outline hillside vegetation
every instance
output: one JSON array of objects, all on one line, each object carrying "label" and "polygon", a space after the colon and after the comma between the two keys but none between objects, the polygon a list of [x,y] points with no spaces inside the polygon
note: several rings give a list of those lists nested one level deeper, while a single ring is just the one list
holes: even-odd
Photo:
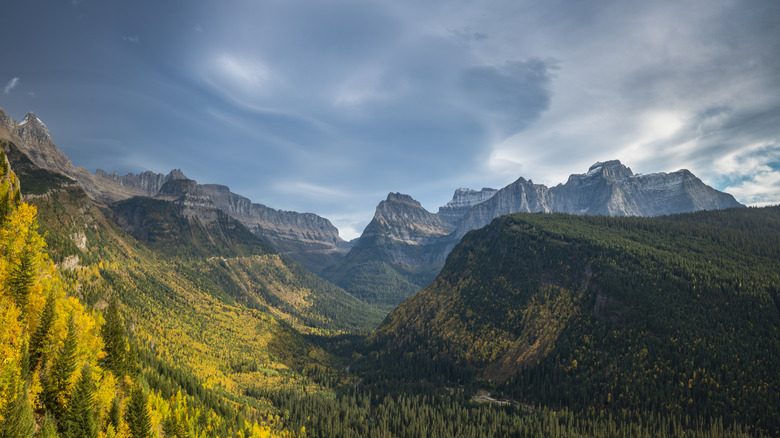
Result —
[{"label": "hillside vegetation", "polygon": [[[510,215],[498,219],[485,228],[468,234],[455,249],[435,282],[393,311],[371,339],[379,356],[393,350],[430,363],[430,358],[454,362],[453,371],[463,367],[484,384],[490,385],[521,402],[573,409],[632,410],[725,419],[728,424],[746,424],[774,435],[780,432],[780,297],[780,207],[693,213],[659,218],[618,218],[539,214]],[[463,370],[450,377],[464,382]]]},{"label": "hillside vegetation", "polygon": [[[2,313],[3,370],[0,376],[0,432],[0,436],[44,436],[45,426],[63,436],[92,436],[67,433],[67,417],[84,366],[89,366],[92,390],[87,409],[100,436],[143,436],[129,432],[129,420],[122,419],[136,390],[136,408],[149,414],[148,430],[156,436],[261,436],[294,434],[268,399],[245,396],[248,389],[301,388],[314,392],[328,390],[306,376],[335,365],[333,357],[306,339],[302,333],[334,334],[366,330],[378,321],[359,301],[269,250],[266,245],[244,245],[241,254],[211,238],[212,252],[186,251],[196,245],[179,242],[175,254],[142,243],[125,233],[110,218],[110,211],[93,203],[81,188],[68,179],[36,167],[10,143],[4,146],[21,172],[18,179],[5,159],[3,240]],[[70,332],[75,338],[68,350],[75,349],[56,395],[59,404],[52,408],[42,396],[65,346]],[[106,311],[114,306],[122,353],[122,367],[109,368],[103,361],[112,354],[102,330],[108,325]],[[22,304],[12,284],[24,266],[30,291]],[[44,320],[50,320],[45,347],[34,347],[33,338]],[[8,432],[20,414],[31,427],[17,435]],[[40,355],[38,369],[25,364],[31,355]],[[25,198],[35,206],[21,202],[25,186],[37,188]],[[48,301],[54,309],[54,317],[44,317]],[[71,314],[74,328],[67,328]]]}]

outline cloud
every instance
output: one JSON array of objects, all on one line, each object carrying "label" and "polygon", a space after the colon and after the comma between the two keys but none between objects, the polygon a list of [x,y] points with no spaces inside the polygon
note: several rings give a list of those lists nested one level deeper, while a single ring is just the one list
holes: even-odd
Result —
[{"label": "cloud", "polygon": [[[111,137],[135,153],[122,165],[188,167],[188,174],[241,188],[241,193],[270,206],[329,215],[366,215],[364,219],[343,219],[356,231],[369,220],[376,203],[390,191],[407,192],[432,210],[448,200],[455,186],[501,187],[523,176],[544,184],[564,183],[569,174],[584,172],[593,162],[618,158],[637,172],[673,171],[685,166],[715,188],[732,190],[745,204],[773,197],[775,164],[771,149],[777,144],[780,121],[780,28],[775,23],[780,7],[776,0],[719,0],[702,7],[701,1],[660,0],[656,2],[493,0],[489,6],[470,0],[389,1],[333,0],[294,0],[277,2],[199,2],[182,9],[182,2],[84,4],[83,32],[71,32],[74,22],[57,14],[39,15],[32,2],[10,2],[8,16],[25,17],[0,28],[0,36],[9,41],[21,33],[29,36],[4,52],[5,63],[23,71],[36,72],[35,83],[50,84],[39,92],[35,107],[63,127],[56,140],[77,164],[112,168],[118,152],[81,139]],[[20,100],[8,99],[14,113],[29,110],[29,97],[18,91]],[[276,190],[279,181],[291,181],[289,189]],[[66,113],[60,102],[72,102]]]},{"label": "cloud", "polygon": [[489,65],[477,66],[466,69],[461,75],[458,86],[466,99],[465,103],[469,108],[483,111],[488,123],[493,125],[504,138],[522,130],[549,108],[551,98],[550,85],[554,72],[557,68],[553,62],[535,59],[524,61],[511,61],[499,66]]},{"label": "cloud", "polygon": [[780,204],[780,143],[774,142],[750,145],[719,158],[715,162],[715,168],[726,178],[732,180],[725,189],[743,203],[756,206],[774,204]]},{"label": "cloud", "polygon": [[350,191],[346,191],[341,189],[298,181],[300,182],[280,182],[275,189],[281,193],[289,194],[328,201],[340,200],[344,200],[348,199],[352,196]]},{"label": "cloud", "polygon": [[452,29],[447,29],[449,33],[453,35],[459,40],[465,43],[480,41],[484,40],[489,38],[488,34],[484,32],[475,31],[468,27],[464,28]]},{"label": "cloud", "polygon": [[14,77],[5,85],[4,90],[4,94],[9,94],[11,90],[12,90],[17,87],[20,82],[20,78],[18,77]]}]

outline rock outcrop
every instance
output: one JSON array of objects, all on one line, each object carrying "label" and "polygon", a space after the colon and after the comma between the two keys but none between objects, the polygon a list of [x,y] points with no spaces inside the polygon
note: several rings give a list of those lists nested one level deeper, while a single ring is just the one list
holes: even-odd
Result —
[{"label": "rock outcrop", "polygon": [[322,275],[363,301],[388,309],[393,308],[417,290],[420,284],[426,284],[436,276],[442,266],[433,259],[442,252],[440,246],[454,230],[453,226],[443,221],[436,215],[425,210],[418,201],[405,194],[392,193],[378,205],[374,216],[355,245],[349,252],[342,263],[324,270]]},{"label": "rock outcrop", "polygon": [[457,226],[463,217],[469,210],[476,205],[486,201],[496,194],[498,190],[490,188],[484,188],[479,191],[466,188],[458,188],[455,192],[451,201],[439,208],[437,215],[443,221],[453,226]]},{"label": "rock outcrop", "polygon": [[165,183],[175,180],[182,180],[189,179],[178,169],[174,169],[166,175],[161,173],[156,173],[151,171],[147,171],[137,174],[129,173],[121,176],[114,172],[110,174],[101,169],[97,169],[95,175],[101,178],[111,180],[124,187],[143,192],[146,196],[153,197],[159,192]]}]

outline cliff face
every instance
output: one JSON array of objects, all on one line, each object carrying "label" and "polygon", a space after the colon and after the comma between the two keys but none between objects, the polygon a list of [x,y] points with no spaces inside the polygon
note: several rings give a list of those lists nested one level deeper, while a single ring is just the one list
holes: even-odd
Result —
[{"label": "cliff face", "polygon": [[486,201],[492,197],[497,193],[497,189],[485,188],[479,191],[466,188],[458,188],[455,192],[451,201],[439,208],[437,215],[441,220],[453,226],[457,226],[465,214],[474,206]]},{"label": "cliff face", "polygon": [[390,193],[387,198],[378,205],[373,219],[366,231],[385,234],[389,239],[406,244],[415,245],[428,243],[436,239],[449,234],[454,228],[449,224],[443,221],[440,217],[425,210],[419,202],[407,195],[398,193]]},{"label": "cliff face", "polygon": [[136,175],[132,173],[120,176],[115,172],[109,174],[101,169],[97,169],[95,176],[105,179],[113,181],[124,187],[134,190],[138,190],[144,193],[145,196],[153,197],[160,191],[164,184],[170,181],[188,179],[180,170],[174,169],[166,175],[149,171],[142,172]]},{"label": "cliff face", "polygon": [[493,197],[469,210],[458,225],[456,236],[461,237],[468,231],[485,226],[495,218],[507,214],[525,212],[559,212],[577,214],[621,216],[656,216],[702,210],[714,210],[742,206],[732,196],[709,187],[687,170],[681,170],[671,173],[657,173],[645,175],[634,175],[632,171],[617,160],[592,165],[586,174],[571,175],[566,183],[551,188],[530,183],[522,178],[497,192]]},{"label": "cliff face", "polygon": [[212,201],[215,206],[240,221],[256,234],[262,237],[272,244],[276,250],[301,264],[312,272],[319,273],[324,267],[339,263],[351,246],[339,237],[338,230],[330,221],[315,214],[277,210],[261,204],[253,203],[248,198],[232,193],[225,185],[207,184],[200,186],[201,192]]}]

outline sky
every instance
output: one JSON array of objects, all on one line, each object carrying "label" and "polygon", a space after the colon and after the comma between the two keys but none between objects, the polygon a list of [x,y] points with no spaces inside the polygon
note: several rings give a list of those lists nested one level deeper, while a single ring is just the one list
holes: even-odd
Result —
[{"label": "sky", "polygon": [[569,174],[586,172],[593,162],[619,159],[636,173],[670,172],[686,167],[706,183],[750,205],[780,204],[780,2],[773,0],[640,1],[408,0],[293,0],[209,1],[34,0],[6,2],[0,32],[0,107],[17,120],[32,110],[48,127],[56,143],[77,166],[123,173],[179,169],[197,182],[226,184],[236,193],[276,209],[316,213],[331,220],[346,240],[357,237],[373,216],[375,206],[391,192],[408,193],[433,213],[459,188],[503,187],[521,177],[552,186],[566,181]]}]

